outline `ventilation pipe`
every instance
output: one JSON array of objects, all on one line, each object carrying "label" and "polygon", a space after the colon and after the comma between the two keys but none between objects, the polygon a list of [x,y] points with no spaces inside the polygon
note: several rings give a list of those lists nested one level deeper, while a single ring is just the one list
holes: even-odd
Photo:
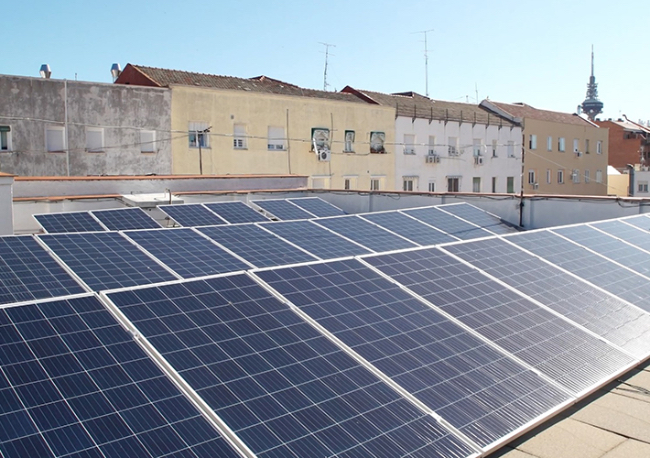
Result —
[{"label": "ventilation pipe", "polygon": [[50,79],[51,75],[51,70],[49,65],[47,64],[42,64],[39,72],[41,77],[45,79]]},{"label": "ventilation pipe", "polygon": [[119,63],[113,63],[111,67],[111,74],[114,82],[117,80],[120,75],[122,71],[121,67]]}]

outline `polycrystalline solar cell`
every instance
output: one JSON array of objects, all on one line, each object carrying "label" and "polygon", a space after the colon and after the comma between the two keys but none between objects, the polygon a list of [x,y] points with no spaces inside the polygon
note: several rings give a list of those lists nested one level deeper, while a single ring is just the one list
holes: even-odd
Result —
[{"label": "polycrystalline solar cell", "polygon": [[89,212],[71,212],[67,213],[54,213],[33,215],[34,217],[45,230],[49,233],[86,232],[99,231],[106,231],[106,228],[101,225]]},{"label": "polycrystalline solar cell", "polygon": [[140,285],[173,280],[178,279],[176,277],[118,233],[114,232],[102,233],[56,234],[39,236],[58,257],[94,291]]},{"label": "polycrystalline solar cell", "polygon": [[244,202],[234,201],[232,202],[226,202],[208,203],[202,204],[207,208],[218,215],[226,221],[232,224],[241,223],[270,221],[264,215],[248,206]]},{"label": "polycrystalline solar cell", "polygon": [[[567,240],[547,230],[524,233],[508,238],[509,241],[553,263],[603,289],[650,312],[650,291],[647,278],[636,274],[605,257],[600,256],[577,244]],[[646,321],[648,317],[640,313],[639,320]]]},{"label": "polycrystalline solar cell", "polygon": [[225,220],[220,217],[216,214],[209,210],[201,204],[183,204],[179,205],[161,205],[157,207],[167,214],[177,223],[181,226],[188,227],[218,225],[227,224]]},{"label": "polycrystalline solar cell", "polygon": [[457,319],[506,351],[511,353],[576,394],[584,391],[607,379],[634,361],[631,357],[509,289],[437,249],[428,249],[363,258],[368,262],[403,285]]},{"label": "polycrystalline solar cell", "polygon": [[518,232],[517,229],[504,223],[501,219],[487,212],[467,203],[457,204],[440,206],[439,209],[443,210],[461,218],[487,230],[496,234],[506,234],[516,232]]},{"label": "polycrystalline solar cell", "polygon": [[264,200],[252,201],[252,203],[260,207],[274,216],[278,219],[285,221],[296,220],[311,219],[317,216],[284,199],[279,200]]},{"label": "polycrystalline solar cell", "polygon": [[650,350],[650,342],[647,325],[638,318],[644,314],[639,309],[584,282],[505,241],[497,239],[479,241],[446,246],[445,249],[527,295],[605,339],[623,348],[636,357],[645,357]]},{"label": "polycrystalline solar cell", "polygon": [[[650,255],[646,252],[642,250],[588,226],[575,226],[555,229],[552,231],[565,237],[636,271],[646,276],[650,276]],[[637,232],[647,238],[647,236],[638,230]]]},{"label": "polycrystalline solar cell", "polygon": [[365,248],[347,240],[336,234],[308,221],[289,221],[264,224],[260,226],[282,237],[295,244],[307,251],[322,259],[330,259],[371,253]]},{"label": "polycrystalline solar cell", "polygon": [[249,265],[195,232],[191,228],[181,229],[134,231],[126,232],[125,234],[182,277],[191,278],[229,272],[239,271],[249,269]]},{"label": "polycrystalline solar cell", "polygon": [[53,257],[30,236],[9,237],[0,237],[0,304],[76,294],[85,292],[81,285],[58,264]]},{"label": "polycrystalline solar cell", "polygon": [[319,219],[314,222],[323,226],[376,252],[404,249],[416,247],[417,245],[384,229],[368,221],[362,219],[354,215],[349,216]]},{"label": "polycrystalline solar cell", "polygon": [[409,239],[418,244],[423,246],[441,244],[458,240],[457,239],[426,224],[418,220],[396,211],[390,212],[372,213],[360,215],[361,217],[381,226],[389,230]]},{"label": "polycrystalline solar cell", "polygon": [[622,219],[621,221],[634,226],[645,231],[650,231],[650,218],[644,215],[638,215],[636,216]]},{"label": "polycrystalline solar cell", "polygon": [[471,450],[437,423],[431,416],[415,407],[308,324],[247,275],[230,276],[108,294],[110,298],[186,381],[258,457],[309,457],[424,456],[461,457],[471,454]]},{"label": "polycrystalline solar cell", "polygon": [[137,207],[125,208],[95,211],[90,212],[105,225],[108,229],[117,231],[121,230],[144,229],[148,229],[161,228],[161,226],[143,210]]},{"label": "polycrystalline solar cell", "polygon": [[235,225],[206,227],[196,229],[243,258],[257,267],[265,267],[306,262],[317,260],[313,256],[255,225],[249,224],[239,224]]},{"label": "polycrystalline solar cell", "polygon": [[317,197],[308,197],[304,198],[297,198],[287,199],[287,200],[318,217],[324,217],[339,216],[347,214],[343,210]]},{"label": "polycrystalline solar cell", "polygon": [[96,298],[92,296],[0,309],[0,367],[0,446],[3,458],[34,457],[160,457],[164,456],[237,457],[236,453],[171,381],[133,340]]},{"label": "polycrystalline solar cell", "polygon": [[442,211],[434,207],[421,208],[400,211],[422,221],[458,238],[464,240],[489,236],[494,234]]},{"label": "polycrystalline solar cell", "polygon": [[377,368],[482,447],[486,447],[567,400],[567,394],[489,345],[356,260],[345,260],[305,266],[281,268],[256,273],[273,288],[305,312]]},{"label": "polycrystalline solar cell", "polygon": [[650,251],[650,232],[628,225],[621,221],[605,221],[601,222],[588,224],[614,237],[621,239],[646,251]]}]

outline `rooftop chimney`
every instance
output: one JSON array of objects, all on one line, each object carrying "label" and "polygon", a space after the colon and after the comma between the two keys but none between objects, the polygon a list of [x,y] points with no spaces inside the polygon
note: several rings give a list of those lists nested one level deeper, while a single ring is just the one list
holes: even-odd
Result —
[{"label": "rooftop chimney", "polygon": [[113,63],[111,67],[111,74],[113,78],[113,82],[115,82],[117,80],[121,73],[122,72],[121,67],[119,64],[120,63]]},{"label": "rooftop chimney", "polygon": [[39,72],[42,78],[47,79],[49,79],[51,75],[51,73],[50,66],[47,64],[42,64]]}]

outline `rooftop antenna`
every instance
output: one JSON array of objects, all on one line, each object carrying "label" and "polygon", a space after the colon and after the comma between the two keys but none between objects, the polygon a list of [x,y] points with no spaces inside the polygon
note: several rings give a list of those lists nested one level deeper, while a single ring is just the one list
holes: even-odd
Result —
[{"label": "rooftop antenna", "polygon": [[427,38],[427,34],[428,32],[432,32],[435,30],[433,29],[423,31],[415,32],[413,33],[420,33],[424,34],[424,44],[425,70],[425,93],[426,97],[429,97],[428,82],[428,55]]},{"label": "rooftop antenna", "polygon": [[321,44],[325,46],[325,58],[324,77],[324,81],[323,90],[326,91],[328,86],[327,79],[328,60],[329,52],[329,48],[332,47],[336,47],[335,45],[327,43],[322,42],[318,42]]}]

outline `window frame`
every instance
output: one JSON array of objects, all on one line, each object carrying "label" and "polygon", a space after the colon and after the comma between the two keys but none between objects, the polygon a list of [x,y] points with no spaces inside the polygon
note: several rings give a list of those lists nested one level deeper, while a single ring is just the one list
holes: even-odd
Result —
[{"label": "window frame", "polygon": [[354,147],[354,145],[356,134],[354,130],[345,130],[344,135],[344,147],[343,152],[346,153],[353,153],[355,152]]},{"label": "window frame", "polygon": [[11,125],[0,125],[0,152],[7,152],[12,151],[12,137],[11,133],[12,133]]},{"label": "window frame", "polygon": [[[329,128],[319,127],[311,127],[311,147],[310,151],[315,151],[315,147],[319,151],[326,150],[330,150],[330,135],[331,133]],[[324,134],[318,138],[315,137],[319,133]]]},{"label": "window frame", "polygon": [[369,145],[371,154],[386,154],[385,143],[386,139],[386,135],[384,131],[370,131],[370,140]]},{"label": "window frame", "polygon": [[529,149],[532,150],[536,150],[537,148],[537,135],[535,134],[530,134],[529,137]]},{"label": "window frame", "polygon": [[602,146],[603,142],[599,140],[597,142],[597,154],[602,154],[603,150]]},{"label": "window frame", "polygon": [[233,123],[233,149],[238,150],[248,150],[247,135],[247,128],[245,123]]},{"label": "window frame", "polygon": [[447,139],[447,148],[448,156],[450,157],[454,157],[459,156],[460,153],[458,147],[458,137],[448,136]]},{"label": "window frame", "polygon": [[435,181],[429,181],[428,184],[428,192],[436,192],[435,189]]},{"label": "window frame", "polygon": [[[267,151],[287,151],[287,146],[286,131],[284,126],[267,126]],[[281,132],[281,137],[274,137],[275,134]],[[273,129],[277,132],[272,132]]]},{"label": "window frame", "polygon": [[418,191],[418,176],[404,176],[403,175],[402,180],[403,185],[401,190],[411,192]]},{"label": "window frame", "polygon": [[188,147],[193,148],[210,148],[210,134],[209,130],[210,128],[209,123],[205,122],[197,121],[192,121],[188,123]]},{"label": "window frame", "polygon": [[481,177],[472,177],[472,192],[476,193],[480,193],[481,191]]},{"label": "window frame", "polygon": [[536,170],[532,169],[529,169],[528,172],[528,184],[535,185],[533,184],[537,183],[536,178]]},{"label": "window frame", "polygon": [[498,144],[498,140],[494,139],[492,141],[492,157],[494,158],[498,157],[497,152]]},{"label": "window frame", "polygon": [[506,193],[507,193],[511,194],[515,192],[514,188],[515,184],[515,181],[513,176],[509,176],[511,177],[506,177]]},{"label": "window frame", "polygon": [[[139,131],[140,139],[140,152],[144,154],[149,154],[157,152],[156,147],[156,130],[150,130],[142,129]],[[143,139],[143,135],[151,135],[151,140],[144,138]],[[144,149],[149,148],[151,149]]]},{"label": "window frame", "polygon": [[602,170],[596,170],[596,183],[602,183]]},{"label": "window frame", "polygon": [[404,148],[403,153],[406,155],[414,155],[416,154],[415,145],[415,134],[403,134],[403,141],[404,145],[403,146]]},{"label": "window frame", "polygon": [[[47,152],[54,153],[62,153],[66,151],[66,145],[65,126],[49,125],[45,127],[45,148]],[[50,137],[49,134],[51,132],[58,132],[61,137],[61,148],[57,149],[50,149],[49,144],[50,142],[48,141]]]},{"label": "window frame", "polygon": [[[102,153],[105,151],[104,136],[104,129],[100,127],[86,127],[85,131],[86,139],[85,151],[89,153]],[[89,137],[89,133],[99,134],[99,148],[91,148],[91,145],[89,145],[89,140],[93,137]]]},{"label": "window frame", "polygon": [[547,151],[553,151],[553,138],[552,136],[548,136],[547,139]]},{"label": "window frame", "polygon": [[566,148],[566,142],[565,137],[558,137],[558,151],[561,152],[565,152]]},{"label": "window frame", "polygon": [[558,169],[557,172],[557,183],[560,184],[564,184],[564,169]]},{"label": "window frame", "polygon": [[511,140],[510,139],[507,143],[507,157],[510,158],[515,158],[515,142]]}]

